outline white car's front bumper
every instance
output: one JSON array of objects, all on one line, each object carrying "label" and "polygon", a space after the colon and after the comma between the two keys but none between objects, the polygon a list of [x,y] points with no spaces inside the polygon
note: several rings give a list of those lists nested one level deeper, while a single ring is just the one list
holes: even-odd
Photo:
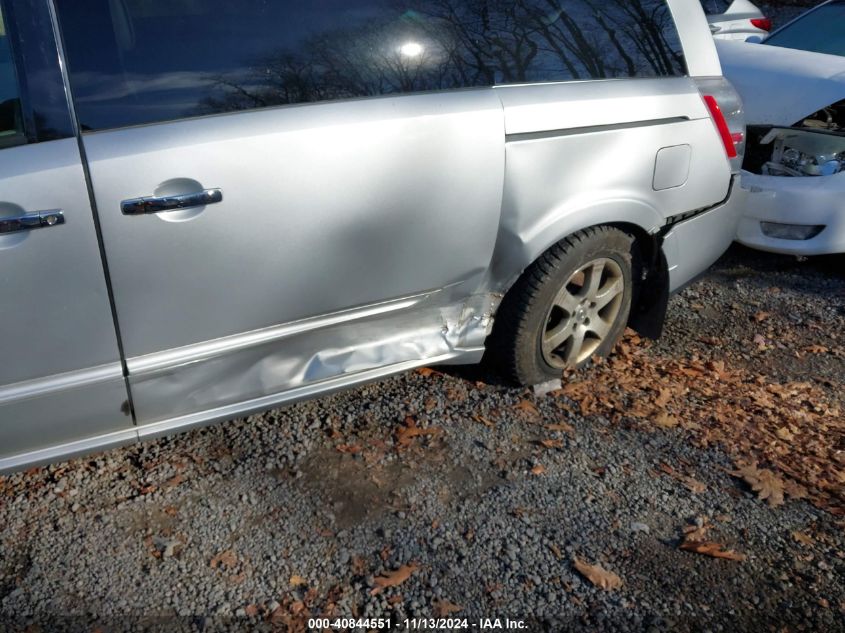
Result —
[{"label": "white car's front bumper", "polygon": [[[741,244],[761,250],[777,253],[807,256],[840,253],[845,253],[845,171],[832,176],[804,177],[787,177],[758,175],[742,171],[742,188],[749,190],[746,211],[739,225],[737,239]],[[816,236],[805,240],[779,239],[765,234],[761,223],[784,225],[825,227]]]}]

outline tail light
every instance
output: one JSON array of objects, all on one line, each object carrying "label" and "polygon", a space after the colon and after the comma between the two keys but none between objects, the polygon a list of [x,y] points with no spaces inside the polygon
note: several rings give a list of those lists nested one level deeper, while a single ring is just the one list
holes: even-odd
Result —
[{"label": "tail light", "polygon": [[714,78],[712,79],[700,79],[696,81],[716,131],[722,142],[733,172],[738,173],[741,168],[745,151],[746,137],[746,126],[743,105],[740,97],[731,84],[725,78]]},{"label": "tail light", "polygon": [[751,24],[755,27],[761,30],[768,32],[772,31],[772,20],[768,18],[756,18],[750,20]]},{"label": "tail light", "polygon": [[731,133],[727,122],[715,97],[708,95],[703,96],[705,102],[708,107],[710,114],[723,141],[728,158],[733,159],[737,158],[738,154],[734,142],[737,137]]}]

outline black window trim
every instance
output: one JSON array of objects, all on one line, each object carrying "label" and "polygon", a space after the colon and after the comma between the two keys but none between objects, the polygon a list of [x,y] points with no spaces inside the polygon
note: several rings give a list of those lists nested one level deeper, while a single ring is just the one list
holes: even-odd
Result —
[{"label": "black window trim", "polygon": [[[0,0],[7,33],[10,40],[20,96],[24,135],[15,135],[13,143],[8,139],[0,140],[0,149],[76,137],[76,129],[62,68],[63,64],[58,47],[52,14],[51,0]],[[29,78],[37,74],[41,79],[36,86],[31,85]]]},{"label": "black window trim", "polygon": [[468,86],[423,90],[417,90],[367,95],[359,95],[321,100],[306,100],[287,103],[278,103],[201,113],[187,113],[172,117],[133,121],[110,125],[89,127],[80,104],[75,101],[83,91],[75,84],[72,66],[68,57],[72,52],[62,44],[69,34],[64,32],[67,25],[63,23],[60,0],[47,0],[54,12],[55,30],[58,35],[60,53],[65,61],[63,68],[70,101],[70,109],[80,137],[94,134],[159,125],[163,125],[208,118],[287,108],[311,107],[325,104],[408,97],[465,91],[490,90],[527,85],[559,85],[582,82],[671,80],[689,76],[689,63],[683,41],[680,35],[675,17],[667,0],[656,0],[664,5],[677,41],[677,48],[670,51],[672,56],[665,61],[678,67],[674,72],[665,73],[658,71],[653,75],[645,75],[626,77],[593,77],[550,79],[525,82],[496,82],[485,85]]}]

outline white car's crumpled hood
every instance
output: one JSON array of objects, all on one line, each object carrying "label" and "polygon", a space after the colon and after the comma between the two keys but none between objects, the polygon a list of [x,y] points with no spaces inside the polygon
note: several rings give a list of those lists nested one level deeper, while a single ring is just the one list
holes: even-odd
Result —
[{"label": "white car's crumpled hood", "polygon": [[747,123],[754,125],[771,125],[789,127],[820,110],[845,99],[845,57],[817,53],[766,45],[732,41],[716,41],[724,74],[740,93],[745,106]]}]

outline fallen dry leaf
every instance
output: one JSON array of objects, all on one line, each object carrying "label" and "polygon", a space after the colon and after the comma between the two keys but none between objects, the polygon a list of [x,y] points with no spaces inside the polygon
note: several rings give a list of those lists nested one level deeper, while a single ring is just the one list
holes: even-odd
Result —
[{"label": "fallen dry leaf", "polygon": [[451,615],[459,612],[463,610],[463,607],[444,599],[445,600],[435,600],[433,603],[434,612],[436,617],[441,618],[447,618]]},{"label": "fallen dry leaf", "polygon": [[[845,429],[845,403],[841,381],[817,378],[807,383],[783,382],[762,372],[764,368],[733,363],[729,355],[717,361],[681,356],[667,356],[653,349],[624,342],[604,364],[592,368],[589,381],[575,382],[573,375],[554,396],[565,397],[567,407],[585,414],[604,416],[614,424],[631,424],[655,427],[654,416],[668,405],[693,445],[702,448],[721,446],[745,462],[756,460],[781,476],[784,494],[791,498],[792,482],[801,488],[792,489],[799,496],[804,493],[813,505],[837,516],[845,516],[845,453],[840,440]],[[772,338],[781,343],[790,343],[807,358],[805,350],[813,341],[802,343],[783,339],[788,335],[799,335],[793,330],[761,332],[758,342],[771,350]],[[845,348],[831,344],[831,353],[840,352],[845,359]],[[729,308],[739,315],[747,307],[736,304]]]},{"label": "fallen dry leaf", "polygon": [[363,447],[359,445],[346,444],[336,446],[336,450],[340,453],[345,454],[352,454],[352,455],[361,453],[363,451]]},{"label": "fallen dry leaf", "polygon": [[420,368],[415,371],[422,377],[429,377],[433,375],[439,375],[442,373],[433,369],[425,367],[426,368]]},{"label": "fallen dry leaf", "polygon": [[778,438],[785,441],[793,441],[794,437],[793,433],[786,427],[782,427],[777,429],[775,433]]},{"label": "fallen dry leaf", "polygon": [[622,579],[614,573],[606,570],[598,565],[591,565],[575,557],[573,562],[577,571],[590,581],[594,585],[606,590],[612,590],[622,587]]},{"label": "fallen dry leaf", "polygon": [[397,427],[396,436],[397,442],[401,448],[410,446],[414,438],[422,436],[431,436],[439,433],[440,429],[436,427],[426,428],[421,428],[417,427],[416,422],[412,417],[407,417],[404,426]]},{"label": "fallen dry leaf", "polygon": [[536,464],[531,470],[531,474],[537,476],[539,476],[545,474],[546,470],[546,469],[543,465],[539,464]]},{"label": "fallen dry leaf", "polygon": [[408,580],[420,567],[414,564],[409,564],[402,566],[395,571],[386,573],[374,579],[375,587],[370,591],[370,595],[377,595],[388,588],[397,586]]},{"label": "fallen dry leaf", "polygon": [[221,552],[212,558],[210,562],[210,566],[215,569],[220,567],[233,568],[237,563],[237,558],[231,550],[226,550]]},{"label": "fallen dry leaf", "polygon": [[808,495],[808,491],[805,487],[790,479],[784,481],[784,492],[792,498],[795,499],[805,499]]},{"label": "fallen dry leaf", "polygon": [[685,542],[705,542],[710,528],[709,524],[703,524],[699,526],[688,526],[684,528],[685,536]]},{"label": "fallen dry leaf", "polygon": [[812,354],[818,354],[816,355],[826,354],[830,352],[829,348],[819,345],[813,345],[806,348],[806,351]]},{"label": "fallen dry leaf", "polygon": [[687,489],[696,494],[700,494],[707,490],[707,485],[691,477],[678,472],[666,463],[661,463],[660,470],[665,474],[682,483]]},{"label": "fallen dry leaf", "polygon": [[664,388],[660,388],[658,391],[658,396],[654,403],[660,408],[664,408],[673,398],[673,393],[670,389]]},{"label": "fallen dry leaf", "polygon": [[292,575],[289,582],[291,586],[296,587],[305,585],[309,584],[307,580],[301,576],[297,575]]},{"label": "fallen dry leaf", "polygon": [[534,404],[527,400],[522,400],[513,408],[535,416],[539,416],[539,411]]},{"label": "fallen dry leaf", "polygon": [[563,448],[564,444],[562,440],[556,439],[544,439],[539,441],[539,444],[548,449],[554,449]]},{"label": "fallen dry leaf", "polygon": [[794,531],[790,534],[794,540],[804,545],[811,545],[815,542],[810,536],[803,533],[799,531]]},{"label": "fallen dry leaf", "polygon": [[655,423],[659,426],[663,428],[673,428],[677,427],[679,423],[678,419],[673,416],[667,412],[663,411],[655,419]]},{"label": "fallen dry leaf", "polygon": [[759,323],[760,323],[767,320],[771,317],[771,314],[767,312],[761,311],[762,312],[757,312],[754,316],[754,320]]},{"label": "fallen dry leaf", "polygon": [[680,545],[680,549],[712,557],[738,561],[742,561],[746,560],[746,555],[730,550],[726,550],[723,545],[713,542],[685,541]]},{"label": "fallen dry leaf", "polygon": [[471,417],[475,421],[480,423],[489,428],[496,426],[493,422],[486,418],[480,415],[475,415]]},{"label": "fallen dry leaf", "polygon": [[181,473],[176,475],[164,483],[162,487],[165,489],[173,488],[181,484],[184,480],[184,477]]},{"label": "fallen dry leaf", "polygon": [[550,424],[545,426],[546,429],[553,432],[563,432],[568,433],[574,435],[575,429],[572,425],[565,423],[561,422],[556,424]]},{"label": "fallen dry leaf", "polygon": [[771,507],[782,505],[784,502],[784,483],[775,473],[767,469],[758,469],[755,463],[751,463],[731,472],[731,474],[742,479],[752,487],[752,490],[758,493],[758,498],[762,500],[766,500]]}]

